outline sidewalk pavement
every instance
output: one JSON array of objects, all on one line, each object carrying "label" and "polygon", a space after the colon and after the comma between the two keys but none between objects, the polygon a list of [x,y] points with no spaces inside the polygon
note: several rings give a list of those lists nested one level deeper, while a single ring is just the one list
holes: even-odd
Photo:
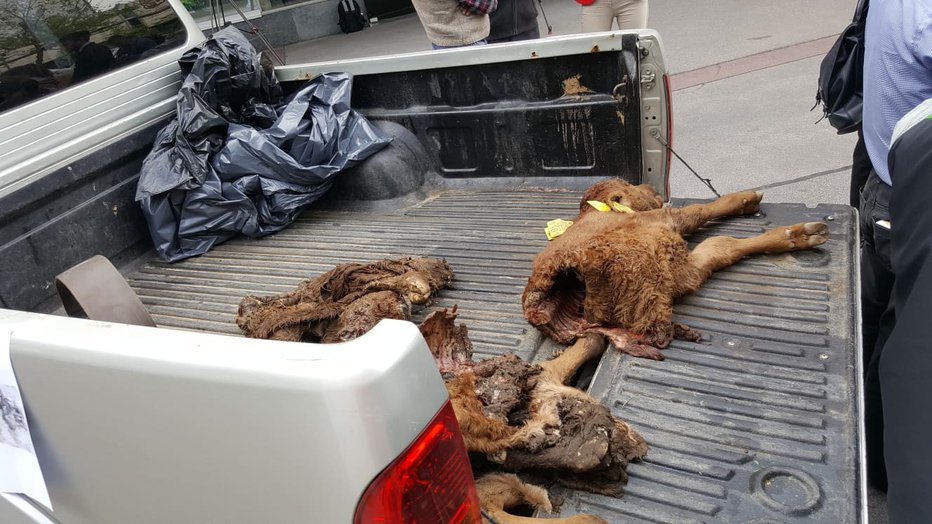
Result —
[{"label": "sidewalk pavement", "polygon": [[[808,110],[813,106],[819,62],[833,38],[849,21],[855,6],[853,0],[786,0],[778,3],[771,0],[651,0],[649,25],[660,32],[670,73],[682,73],[710,67],[704,73],[730,61],[783,48],[793,60],[743,72],[740,60],[736,74],[674,91],[674,148],[704,177],[711,178],[719,192],[765,187],[767,202],[847,203],[849,170],[855,138],[851,135],[837,136],[827,122],[816,123],[822,113]],[[383,21],[359,33],[333,35],[288,46],[283,50],[288,64],[399,53],[430,49],[430,44],[417,17],[413,14]],[[571,0],[543,0],[543,7],[556,35],[580,32],[580,6]],[[671,183],[675,197],[708,197],[712,194],[679,163],[673,165]],[[548,33],[542,16],[538,17],[542,36]]]}]

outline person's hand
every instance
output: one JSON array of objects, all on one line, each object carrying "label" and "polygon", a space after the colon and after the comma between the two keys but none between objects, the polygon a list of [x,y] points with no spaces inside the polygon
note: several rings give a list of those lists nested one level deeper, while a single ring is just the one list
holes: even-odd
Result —
[{"label": "person's hand", "polygon": [[459,4],[458,7],[462,14],[466,15],[470,15],[474,14],[469,6],[463,4]]}]

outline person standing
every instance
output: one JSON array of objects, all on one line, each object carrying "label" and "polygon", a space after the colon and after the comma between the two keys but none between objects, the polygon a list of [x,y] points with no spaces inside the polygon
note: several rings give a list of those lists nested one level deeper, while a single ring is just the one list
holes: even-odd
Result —
[{"label": "person standing", "polygon": [[490,14],[490,34],[488,39],[489,43],[496,43],[535,39],[541,37],[537,20],[538,12],[534,0],[499,0],[497,9]]},{"label": "person standing", "polygon": [[618,29],[637,29],[647,27],[649,6],[647,0],[576,0],[582,4],[582,32],[588,32],[611,31],[613,21],[617,22]]},{"label": "person standing", "polygon": [[892,295],[895,322],[882,352],[880,368],[885,424],[885,453],[889,486],[887,498],[890,521],[894,523],[932,522],[932,446],[928,437],[932,431],[932,413],[927,404],[932,395],[932,325],[929,321],[929,313],[932,308],[932,207],[928,204],[932,189],[932,97],[904,117],[895,127],[888,165],[892,186],[890,205],[891,225],[891,264],[895,278]]},{"label": "person standing", "polygon": [[61,38],[61,44],[71,55],[74,61],[74,72],[72,78],[72,83],[77,83],[102,74],[111,69],[114,61],[113,53],[107,46],[90,41],[90,33],[86,31],[76,31]]},{"label": "person standing", "polygon": [[[891,220],[890,211],[891,179],[887,161],[894,127],[901,118],[921,102],[932,97],[932,0],[872,0],[867,17],[865,40],[862,131],[872,170],[861,192],[860,213],[861,245],[861,302],[864,361],[867,365],[865,380],[868,477],[877,488],[886,489],[888,469],[885,463],[884,437],[891,424],[885,411],[891,405],[883,398],[885,389],[880,372],[882,353],[897,315],[890,298],[896,279],[891,264]],[[926,410],[924,405],[913,404],[896,408],[909,411]],[[898,418],[898,423],[906,423],[904,419]]]},{"label": "person standing", "polygon": [[489,14],[478,13],[455,0],[412,0],[417,14],[434,49],[440,49],[456,47],[486,44],[490,31]]}]

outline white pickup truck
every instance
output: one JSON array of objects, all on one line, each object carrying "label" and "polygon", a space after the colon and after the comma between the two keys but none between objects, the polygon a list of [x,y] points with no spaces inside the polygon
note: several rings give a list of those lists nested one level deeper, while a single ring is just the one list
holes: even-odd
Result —
[{"label": "white pickup truck", "polygon": [[[557,347],[524,322],[519,299],[548,219],[573,217],[581,189],[608,175],[651,184],[667,199],[670,156],[658,139],[671,139],[670,94],[659,35],[651,30],[575,35],[492,46],[278,67],[275,73],[289,93],[320,72],[343,71],[354,75],[353,106],[395,138],[391,146],[340,177],[330,193],[286,230],[262,239],[234,239],[199,257],[168,265],[155,257],[144,220],[133,198],[139,170],[156,132],[171,116],[180,80],[177,59],[205,38],[178,0],[136,0],[118,5],[92,0],[77,15],[51,0],[33,0],[47,7],[29,12],[20,30],[4,23],[0,65],[0,342],[8,345],[52,510],[21,494],[0,493],[0,522],[9,524],[202,523],[479,522],[468,462],[440,375],[415,325],[386,320],[358,340],[333,346],[243,339],[233,319],[242,296],[279,294],[341,262],[409,255],[445,256],[457,274],[453,286],[434,300],[437,307],[457,305],[480,357],[513,352],[530,361],[548,358]],[[630,480],[621,499],[566,490],[560,514],[594,513],[612,522],[866,522],[857,309],[856,223],[848,207],[765,204],[760,215],[711,224],[695,238],[718,232],[747,237],[776,224],[828,219],[833,237],[822,249],[749,260],[715,275],[701,291],[677,304],[677,316],[707,335],[702,343],[675,341],[660,362],[632,359],[611,351],[587,369],[578,383],[636,428],[652,447],[646,459],[629,467]],[[55,293],[55,275],[98,253],[114,261],[158,328],[65,317]],[[112,64],[100,58],[101,41],[114,48]]]}]

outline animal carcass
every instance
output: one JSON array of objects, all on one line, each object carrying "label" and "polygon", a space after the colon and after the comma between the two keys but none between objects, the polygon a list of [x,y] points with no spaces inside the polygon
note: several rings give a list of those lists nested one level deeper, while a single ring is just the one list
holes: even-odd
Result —
[{"label": "animal carcass", "polygon": [[[580,213],[566,232],[552,241],[534,260],[532,272],[522,298],[525,317],[546,335],[561,343],[569,343],[588,332],[608,336],[618,350],[632,355],[662,360],[660,349],[667,347],[674,337],[698,341],[702,334],[672,320],[674,298],[696,291],[713,272],[734,264],[747,255],[769,252],[779,253],[812,248],[827,241],[828,228],[824,223],[812,222],[778,227],[755,237],[740,239],[722,236],[707,238],[691,251],[682,235],[693,232],[708,221],[716,218],[757,213],[762,192],[743,192],[728,194],[712,202],[677,208],[663,208],[657,193],[647,185],[634,186],[619,179],[609,179],[597,183],[587,190],[580,203]],[[601,212],[588,201],[598,201],[627,212]]]}]

